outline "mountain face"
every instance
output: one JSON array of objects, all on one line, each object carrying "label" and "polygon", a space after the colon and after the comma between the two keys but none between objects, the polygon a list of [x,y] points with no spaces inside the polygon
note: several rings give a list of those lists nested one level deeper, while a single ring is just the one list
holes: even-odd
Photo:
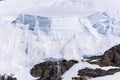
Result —
[{"label": "mountain face", "polygon": [[[34,34],[37,34],[36,30],[41,31],[42,31],[45,37],[49,37],[50,41],[54,43],[60,44],[61,50],[59,48],[59,52],[57,52],[55,53],[61,54],[66,53],[66,49],[69,53],[71,53],[70,50],[67,50],[71,44],[72,43],[77,50],[72,50],[76,52],[71,52],[77,54],[79,53],[82,54],[87,54],[91,53],[96,54],[103,53],[104,50],[106,50],[108,44],[110,45],[108,46],[112,46],[119,43],[119,41],[118,40],[112,43],[108,43],[111,42],[113,37],[120,39],[119,38],[119,34],[120,36],[119,29],[119,19],[114,16],[113,17],[110,13],[104,12],[97,12],[85,18],[77,17],[43,17],[30,15],[24,14],[19,15],[13,22],[12,20],[12,24],[17,25],[21,24],[26,26],[22,26],[23,30],[26,27],[28,27],[28,30],[33,31]],[[94,48],[98,46],[96,45],[99,45],[103,48],[98,47],[96,52],[96,50]],[[83,45],[82,42],[87,43],[86,45]],[[101,44],[101,43],[105,43],[107,45],[105,45]],[[79,41],[77,43],[77,45],[75,41]],[[105,42],[106,40],[107,39],[108,42]],[[39,33],[38,37],[40,35]],[[93,52],[88,52],[91,51]],[[78,58],[79,59],[80,55]],[[61,43],[62,41],[62,45]],[[85,49],[86,47],[86,51]],[[90,47],[87,47],[88,46]],[[91,49],[93,50],[90,50]]]},{"label": "mountain face", "polygon": [[[30,75],[29,71],[32,66],[38,63],[43,62],[50,59],[59,59],[74,60],[81,61],[82,58],[86,56],[96,55],[100,55],[104,53],[106,50],[115,45],[120,43],[119,21],[119,13],[118,16],[115,16],[110,13],[106,12],[98,12],[86,17],[45,17],[37,16],[26,14],[21,14],[18,16],[9,16],[9,20],[8,17],[1,17],[0,20],[1,21],[0,28],[0,45],[1,43],[0,49],[1,53],[0,62],[4,65],[0,66],[0,70],[1,74],[7,73],[8,75],[12,73],[20,80],[25,80],[27,76],[27,80],[33,80],[34,78]],[[9,68],[7,67],[9,64]]]}]

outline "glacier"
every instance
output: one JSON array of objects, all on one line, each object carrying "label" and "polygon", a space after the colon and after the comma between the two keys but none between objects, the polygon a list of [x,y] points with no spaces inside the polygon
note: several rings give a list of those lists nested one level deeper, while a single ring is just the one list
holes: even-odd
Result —
[{"label": "glacier", "polygon": [[32,66],[40,62],[51,59],[56,59],[54,60],[63,59],[70,60],[72,59],[80,61],[80,65],[81,63],[81,59],[85,56],[100,55],[104,53],[107,49],[111,48],[111,47],[120,43],[119,22],[119,21],[118,17],[114,16],[112,16],[112,14],[104,12],[98,12],[86,17],[83,18],[79,17],[44,17],[25,14],[21,14],[17,16],[2,16],[0,19],[1,22],[0,27],[0,45],[1,43],[0,50],[1,52],[0,61],[2,64],[0,67],[0,74],[12,74],[18,78],[18,80],[33,80],[34,78],[30,76],[29,70]]},{"label": "glacier", "polygon": [[50,19],[49,19],[46,17],[33,16],[31,15],[20,14],[16,19],[17,20],[15,20],[11,23],[15,24],[19,23],[18,24],[20,23],[25,25],[29,25],[29,30],[34,30],[35,26],[39,26],[37,27],[44,31],[44,30],[48,31],[47,30],[49,31],[51,24]]}]

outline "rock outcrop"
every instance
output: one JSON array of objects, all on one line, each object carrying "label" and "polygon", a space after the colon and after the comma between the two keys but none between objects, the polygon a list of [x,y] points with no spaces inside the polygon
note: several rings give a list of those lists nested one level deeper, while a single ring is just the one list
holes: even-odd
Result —
[{"label": "rock outcrop", "polygon": [[[88,58],[89,60],[87,61],[91,64],[96,64],[100,66],[113,66],[120,67],[120,44],[118,45],[117,45],[113,47],[106,51],[105,52],[103,55],[99,56],[93,56]],[[96,58],[96,61],[91,61],[94,60],[95,60]],[[97,59],[98,59],[98,60],[97,61]]]},{"label": "rock outcrop", "polygon": [[31,75],[34,77],[39,77],[39,79],[37,80],[61,80],[62,79],[61,76],[75,64],[79,62],[78,61],[72,60],[66,61],[68,60],[61,60],[59,61],[48,61],[41,63],[35,65],[30,71]]},{"label": "rock outcrop", "polygon": [[0,75],[0,80],[17,80],[17,78],[11,76],[5,75]]},{"label": "rock outcrop", "polygon": [[[120,67],[120,44],[118,45],[117,45],[104,52],[104,54],[99,56],[85,57],[85,60],[83,59],[82,61],[86,61],[91,64],[96,64],[102,67],[105,66],[113,66]],[[103,70],[99,68],[93,69],[89,68],[85,68],[78,71],[78,76],[81,76],[79,77],[74,77],[73,80],[83,80],[79,78],[82,76],[85,76],[93,78],[98,77],[109,75],[111,75],[117,72],[120,72],[120,68],[116,68],[107,70]]]},{"label": "rock outcrop", "polygon": [[72,80],[88,80],[88,77],[86,76],[82,76],[78,77],[73,77]]},{"label": "rock outcrop", "polygon": [[94,77],[92,78],[97,77],[99,77],[109,75],[111,75],[115,73],[120,71],[120,68],[111,69],[107,70],[103,70],[98,68],[94,69],[86,68],[85,69],[79,70],[78,73],[79,76],[83,76]]},{"label": "rock outcrop", "polygon": [[[36,77],[40,77],[39,78],[38,80],[61,80],[62,78],[61,76],[75,64],[78,63],[77,61],[73,60],[68,61],[64,60],[59,60],[61,61],[48,61],[41,63],[38,64],[33,67],[30,72],[32,76]],[[113,47],[106,51],[105,52],[103,55],[97,56],[87,57],[87,62],[89,62],[91,64],[96,64],[102,67],[105,66],[113,66],[120,67],[120,45],[117,45]],[[109,75],[111,75],[117,72],[120,72],[120,68],[116,68],[107,70],[103,70],[99,68],[93,69],[89,68],[85,68],[83,69],[78,71],[78,76],[80,77],[73,77],[72,80],[88,80],[88,78],[92,78],[104,76]]]},{"label": "rock outcrop", "polygon": [[107,70],[103,70],[98,68],[94,69],[89,68],[85,68],[83,69],[78,71],[78,76],[80,77],[73,77],[72,80],[89,80],[91,78],[100,77],[108,75],[111,75],[115,73],[120,71],[120,68],[111,69]]},{"label": "rock outcrop", "polygon": [[118,46],[115,46],[105,52],[103,56],[102,55],[101,64],[104,66],[115,66],[120,67],[120,45],[116,45]]}]

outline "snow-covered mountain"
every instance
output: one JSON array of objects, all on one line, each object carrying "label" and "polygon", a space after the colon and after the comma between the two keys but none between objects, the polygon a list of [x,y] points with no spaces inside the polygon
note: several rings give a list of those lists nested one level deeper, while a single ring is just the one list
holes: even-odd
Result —
[{"label": "snow-covered mountain", "polygon": [[[92,66],[91,65],[86,63],[82,63],[81,60],[84,56],[100,55],[102,54],[108,49],[115,45],[119,44],[120,42],[120,12],[119,5],[120,1],[116,0],[105,0],[103,6],[103,1],[93,0],[38,0],[29,0],[29,4],[28,5],[28,1],[22,0],[7,0],[3,1],[0,1],[0,56],[0,74],[11,74],[15,76],[19,80],[31,80],[36,79],[31,76],[29,72],[33,65],[34,65],[40,62],[51,59],[62,59],[71,60],[71,59],[79,61],[79,63],[75,65],[67,72],[63,75],[64,79],[65,80],[70,80],[71,78],[72,77],[77,75],[77,70],[86,66],[94,67],[99,67],[94,65]],[[97,78],[94,80],[99,80],[101,79]],[[105,78],[105,80],[107,80],[110,78]],[[68,79],[68,75],[70,75],[69,77]],[[112,79],[110,80],[114,80],[114,78]],[[116,74],[114,77],[117,76]]]},{"label": "snow-covered mountain", "polygon": [[[0,50],[1,52],[0,61],[2,64],[2,66],[0,66],[0,73],[13,74],[19,79],[17,80],[33,80],[33,79],[30,75],[29,70],[33,65],[39,62],[45,61],[47,59],[51,58],[55,59],[59,59],[63,58],[69,60],[73,59],[76,60],[80,61],[81,60],[83,56],[99,55],[101,54],[108,49],[113,46],[120,43],[119,29],[119,18],[115,16],[113,16],[109,13],[103,12],[98,12],[84,18],[78,17],[45,17],[22,14],[17,17],[9,16],[4,16],[0,18],[1,23],[0,26],[0,44],[1,42]],[[8,67],[9,64],[9,69]]]}]

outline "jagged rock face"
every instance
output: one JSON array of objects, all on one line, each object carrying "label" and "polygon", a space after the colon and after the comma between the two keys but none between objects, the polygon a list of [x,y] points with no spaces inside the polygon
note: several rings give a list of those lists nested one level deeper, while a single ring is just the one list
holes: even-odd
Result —
[{"label": "jagged rock face", "polygon": [[[118,45],[117,45],[113,47],[106,51],[105,51],[104,55],[99,56],[85,57],[90,64],[96,64],[100,66],[113,66],[120,67],[120,44]],[[82,69],[78,71],[78,74],[80,77],[74,77],[72,80],[83,80],[80,78],[82,76],[86,76],[94,78],[95,77],[99,77],[109,75],[111,75],[117,72],[120,72],[120,68],[116,68],[107,70],[103,70],[98,68],[94,69],[87,68],[83,69]],[[82,61],[84,61],[83,59]]]},{"label": "jagged rock face", "polygon": [[110,66],[109,65],[113,66],[111,65],[120,67],[120,45],[119,45],[112,47],[112,48],[105,52],[102,58],[101,63],[106,66],[106,65]]},{"label": "jagged rock face", "polygon": [[[98,64],[100,66],[113,66],[120,67],[120,44],[118,45],[117,45],[113,47],[106,51],[105,51],[104,55],[99,56],[95,56],[89,57],[88,63],[89,62],[91,64]],[[91,61],[96,59],[100,59],[96,61],[92,61],[94,62]]]},{"label": "jagged rock face", "polygon": [[11,76],[1,75],[0,76],[0,80],[17,80],[17,78]]},{"label": "jagged rock face", "polygon": [[35,77],[41,77],[37,80],[55,80],[53,79],[57,80],[61,80],[61,76],[75,64],[79,62],[78,61],[70,60],[71,61],[62,60],[60,61],[48,61],[41,63],[38,64],[33,67],[30,71],[31,75]]},{"label": "jagged rock face", "polygon": [[97,69],[99,68],[94,69],[87,68],[80,70],[79,69],[78,75],[81,76],[95,77],[106,76],[107,75],[111,75],[115,73],[120,71],[120,68],[111,69],[107,70]]}]

